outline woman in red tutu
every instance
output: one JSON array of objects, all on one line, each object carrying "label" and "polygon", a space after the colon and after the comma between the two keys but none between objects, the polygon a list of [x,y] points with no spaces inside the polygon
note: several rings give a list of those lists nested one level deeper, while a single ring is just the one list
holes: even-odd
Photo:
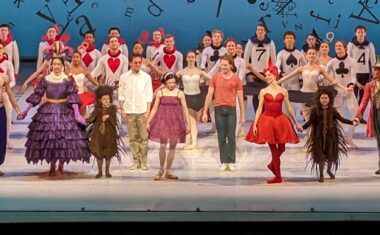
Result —
[{"label": "woman in red tutu", "polygon": [[290,113],[293,123],[297,125],[297,128],[300,132],[303,128],[298,124],[292,107],[289,102],[287,90],[281,87],[277,84],[278,70],[275,66],[264,69],[264,75],[266,76],[266,80],[269,85],[260,91],[259,96],[259,106],[256,112],[255,120],[251,125],[250,129],[246,137],[246,140],[257,144],[263,144],[268,143],[272,156],[272,161],[266,166],[272,171],[275,176],[274,178],[267,181],[269,183],[282,183],[280,165],[280,157],[285,150],[285,144],[290,143],[294,144],[299,143],[299,139],[288,117],[282,113],[282,103],[284,102],[289,113]]}]

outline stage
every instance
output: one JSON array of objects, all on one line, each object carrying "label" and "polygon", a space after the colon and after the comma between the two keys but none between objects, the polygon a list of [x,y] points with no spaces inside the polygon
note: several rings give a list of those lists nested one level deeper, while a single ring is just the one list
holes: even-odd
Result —
[{"label": "stage", "polygon": [[[128,156],[124,157],[121,164],[113,158],[111,169],[112,178],[94,179],[98,169],[92,157],[90,165],[72,161],[65,169],[67,173],[63,178],[47,176],[49,167],[46,163],[35,165],[28,165],[24,157],[27,127],[36,107],[28,115],[27,120],[19,121],[15,120],[11,134],[11,141],[14,148],[7,151],[5,162],[0,168],[6,175],[0,178],[0,223],[51,222],[99,222],[162,221],[373,221],[380,220],[380,177],[374,174],[378,165],[377,147],[375,139],[369,139],[364,136],[365,126],[361,124],[356,128],[354,140],[360,149],[348,151],[348,157],[343,159],[334,180],[329,179],[326,173],[324,183],[319,183],[315,172],[311,173],[310,165],[306,167],[306,158],[303,149],[305,133],[300,135],[301,142],[296,145],[288,145],[282,157],[282,174],[284,182],[280,184],[267,184],[266,180],[272,177],[272,173],[266,168],[270,155],[267,145],[257,145],[249,143],[240,138],[237,143],[237,170],[233,172],[219,172],[219,156],[216,134],[206,134],[211,127],[209,123],[199,125],[198,150],[182,150],[183,145],[178,146],[174,163],[174,173],[180,177],[178,181],[168,180],[154,181],[153,179],[159,168],[158,153],[159,144],[149,141],[148,161],[149,171],[136,170],[132,171],[127,168],[131,163],[131,154],[128,147]],[[18,92],[19,86],[14,89],[20,106],[23,107],[26,94],[22,95]],[[253,112],[250,107],[245,128],[247,132],[252,119]],[[122,137],[129,148],[128,136]]]}]

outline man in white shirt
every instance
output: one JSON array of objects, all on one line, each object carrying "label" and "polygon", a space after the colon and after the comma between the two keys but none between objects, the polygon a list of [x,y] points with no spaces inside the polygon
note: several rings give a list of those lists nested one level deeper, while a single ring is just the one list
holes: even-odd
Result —
[{"label": "man in white shirt", "polygon": [[148,135],[146,129],[146,120],[148,119],[152,100],[153,100],[153,92],[151,78],[149,75],[141,70],[142,60],[142,56],[138,54],[133,54],[130,62],[131,68],[129,71],[121,75],[119,82],[118,94],[119,104],[122,111],[122,117],[126,120],[130,146],[133,156],[134,164],[128,169],[133,170],[140,168],[143,170],[148,170],[147,161],[148,139]]}]

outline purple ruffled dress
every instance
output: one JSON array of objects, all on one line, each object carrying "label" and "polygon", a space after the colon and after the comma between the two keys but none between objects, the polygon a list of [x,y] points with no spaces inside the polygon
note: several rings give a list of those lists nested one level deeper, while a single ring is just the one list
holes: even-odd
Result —
[{"label": "purple ruffled dress", "polygon": [[151,122],[149,133],[149,139],[161,143],[185,143],[186,135],[186,129],[183,110],[181,105],[180,100],[177,96],[162,96],[160,99],[160,104],[156,113],[154,117]]},{"label": "purple ruffled dress", "polygon": [[89,162],[90,158],[89,143],[87,133],[79,127],[74,116],[74,111],[70,105],[77,104],[80,108],[80,101],[75,86],[74,79],[66,80],[60,83],[53,83],[43,78],[34,92],[25,100],[35,106],[39,104],[45,92],[48,99],[67,99],[66,102],[58,103],[44,102],[38,109],[36,114],[32,118],[32,122],[28,125],[29,131],[27,135],[26,150],[25,156],[28,163],[32,162],[35,164],[44,160],[48,163],[55,160],[63,161],[69,164],[70,160],[77,161],[77,160]]}]

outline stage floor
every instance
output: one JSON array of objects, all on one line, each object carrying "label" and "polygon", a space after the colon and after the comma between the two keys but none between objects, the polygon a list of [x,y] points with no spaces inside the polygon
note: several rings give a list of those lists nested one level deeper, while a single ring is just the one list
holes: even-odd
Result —
[{"label": "stage floor", "polygon": [[[265,181],[273,175],[266,167],[270,159],[270,153],[267,145],[255,145],[239,139],[237,145],[237,172],[219,172],[219,156],[216,134],[210,135],[205,134],[210,128],[210,124],[199,124],[198,150],[182,150],[182,145],[178,145],[173,170],[181,178],[177,181],[169,180],[153,181],[159,167],[157,143],[149,142],[148,163],[150,168],[146,171],[137,170],[133,171],[127,169],[131,162],[131,154],[128,148],[128,157],[123,158],[122,165],[114,158],[111,168],[112,178],[94,179],[98,167],[92,158],[91,164],[85,164],[72,162],[65,168],[67,173],[63,179],[46,176],[49,167],[46,163],[35,165],[28,165],[24,157],[27,129],[27,125],[35,109],[35,107],[26,120],[15,121],[11,134],[11,141],[14,148],[7,151],[5,163],[0,168],[6,175],[0,178],[0,222],[33,222],[146,221],[332,221],[364,221],[380,219],[380,177],[374,174],[378,165],[377,149],[375,140],[364,138],[365,125],[358,125],[353,141],[361,148],[348,151],[348,157],[342,160],[334,181],[326,177],[325,183],[319,183],[316,174],[311,172],[310,166],[306,167],[306,156],[302,151],[304,143],[304,134],[300,135],[301,142],[296,145],[289,145],[281,158],[284,183],[269,185]],[[18,93],[16,88],[15,92],[21,108],[24,104],[25,96]],[[245,129],[248,130],[252,117],[252,110],[249,110]],[[128,146],[128,137],[122,137]]]}]

